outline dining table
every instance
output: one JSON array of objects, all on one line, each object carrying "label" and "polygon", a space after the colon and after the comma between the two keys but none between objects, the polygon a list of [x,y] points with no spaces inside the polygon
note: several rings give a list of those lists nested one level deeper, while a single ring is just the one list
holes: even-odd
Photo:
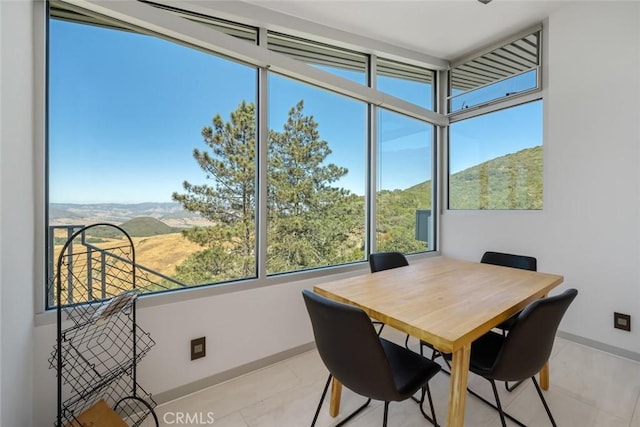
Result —
[{"label": "dining table", "polygon": [[[408,266],[367,274],[363,274],[317,284],[312,288],[315,292],[333,300],[359,307],[372,318],[430,344],[442,354],[451,354],[451,368],[447,426],[463,426],[471,348],[473,341],[490,331],[505,320],[516,314],[532,301],[545,296],[564,281],[562,275],[525,270],[475,262],[440,255],[412,260]],[[330,402],[330,414],[335,417],[339,414],[342,385],[334,377]],[[540,384],[543,389],[550,387],[548,361],[540,373]]]}]

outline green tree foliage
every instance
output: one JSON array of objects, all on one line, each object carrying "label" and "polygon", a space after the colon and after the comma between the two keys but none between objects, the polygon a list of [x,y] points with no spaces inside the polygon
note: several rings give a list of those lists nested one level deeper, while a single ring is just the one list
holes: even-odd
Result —
[{"label": "green tree foliage", "polygon": [[332,164],[324,164],[325,160],[331,153],[328,143],[320,138],[317,123],[312,116],[305,116],[303,112],[304,104],[302,100],[290,110],[282,132],[271,131],[269,137],[268,185],[269,189],[268,240],[268,273],[274,273],[327,265],[353,260],[353,253],[345,253],[344,249],[356,226],[352,221],[363,220],[363,209],[358,212],[358,205],[348,190],[331,186],[340,178],[348,173],[348,169]]},{"label": "green tree foliage", "polygon": [[417,210],[431,209],[431,180],[405,190],[383,191],[378,192],[377,199],[376,231],[377,239],[377,251],[397,251],[405,253],[414,253],[428,249],[426,242],[416,240],[415,235]]},{"label": "green tree foliage", "polygon": [[201,133],[204,141],[210,151],[193,150],[193,156],[204,173],[209,184],[194,185],[185,180],[183,184],[184,193],[174,193],[172,197],[174,201],[181,203],[186,210],[199,213],[202,217],[212,221],[215,225],[208,227],[196,227],[188,229],[183,232],[188,239],[210,250],[195,255],[177,270],[177,277],[187,283],[198,283],[227,280],[235,278],[250,277],[255,274],[255,178],[256,123],[254,104],[242,101],[236,110],[231,113],[231,120],[225,123],[219,114],[214,117],[211,126],[205,126]]},{"label": "green tree foliage", "polygon": [[[331,185],[348,173],[347,169],[324,161],[331,153],[328,143],[320,138],[318,124],[313,117],[304,115],[304,104],[302,100],[290,110],[282,131],[271,130],[269,134],[268,157],[268,178],[267,269],[270,274],[363,259],[364,201],[347,190]],[[192,228],[184,231],[184,236],[206,248],[188,259],[176,269],[176,278],[190,284],[220,281],[255,276],[255,199],[256,161],[255,108],[252,103],[242,102],[226,124],[218,114],[213,118],[213,126],[204,128],[201,134],[210,151],[194,150],[194,157],[207,178],[208,184],[194,185],[188,182],[183,183],[184,193],[173,193],[173,200],[181,203],[186,210],[197,213],[213,222],[213,226]]]}]

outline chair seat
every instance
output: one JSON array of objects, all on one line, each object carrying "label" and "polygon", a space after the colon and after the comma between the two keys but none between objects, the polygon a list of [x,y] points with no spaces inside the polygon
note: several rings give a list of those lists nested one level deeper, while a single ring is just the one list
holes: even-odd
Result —
[{"label": "chair seat", "polygon": [[427,359],[422,356],[383,338],[380,338],[381,343],[389,362],[392,367],[394,380],[399,396],[398,401],[403,400],[414,394],[418,390],[424,386],[428,381],[440,371],[440,365]]},{"label": "chair seat", "polygon": [[490,332],[482,336],[472,343],[471,351],[470,370],[479,375],[487,377],[492,370],[493,366],[502,347],[505,337],[501,334],[494,332]]},{"label": "chair seat", "polygon": [[[503,335],[491,331],[480,337],[472,343],[469,369],[474,373],[485,377],[493,368],[494,363],[505,339]],[[451,361],[452,357],[452,353],[446,353],[442,355],[446,360]]]}]

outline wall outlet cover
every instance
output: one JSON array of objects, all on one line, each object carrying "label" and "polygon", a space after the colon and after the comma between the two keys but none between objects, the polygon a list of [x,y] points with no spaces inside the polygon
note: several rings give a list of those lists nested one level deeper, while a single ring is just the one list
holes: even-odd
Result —
[{"label": "wall outlet cover", "polygon": [[191,359],[192,361],[206,356],[206,337],[201,337],[196,339],[191,340],[191,347],[190,345],[191,353]]}]

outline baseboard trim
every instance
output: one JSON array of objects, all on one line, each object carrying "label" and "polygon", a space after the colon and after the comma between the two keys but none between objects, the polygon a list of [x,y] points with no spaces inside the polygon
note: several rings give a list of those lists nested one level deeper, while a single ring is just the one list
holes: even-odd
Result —
[{"label": "baseboard trim", "polygon": [[634,352],[614,346],[600,342],[562,331],[558,331],[557,336],[580,344],[600,350],[628,359],[640,362],[640,353]]},{"label": "baseboard trim", "polygon": [[213,375],[181,386],[170,390],[153,395],[154,401],[159,405],[165,403],[181,398],[193,393],[200,391],[205,388],[210,387],[234,378],[268,366],[311,350],[316,347],[315,342],[310,342],[266,357]]}]

